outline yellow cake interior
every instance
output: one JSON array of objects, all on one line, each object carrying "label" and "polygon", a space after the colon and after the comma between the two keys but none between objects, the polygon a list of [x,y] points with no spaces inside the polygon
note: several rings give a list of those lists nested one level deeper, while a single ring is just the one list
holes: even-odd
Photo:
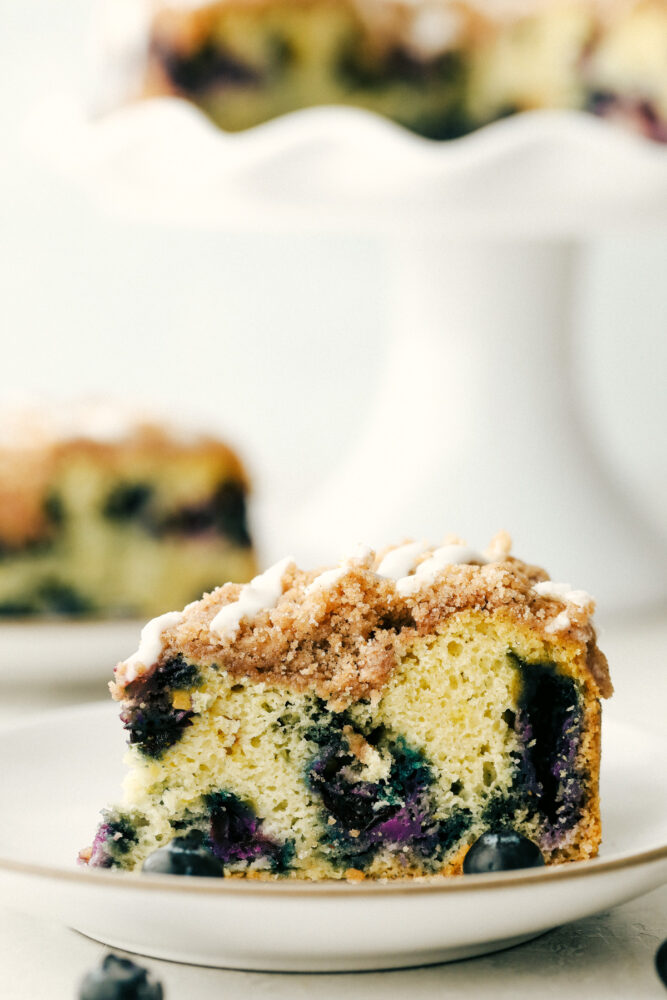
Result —
[{"label": "yellow cake interior", "polygon": [[[301,878],[343,878],[356,871],[370,878],[457,871],[467,848],[489,825],[490,817],[509,817],[514,829],[538,842],[548,860],[593,856],[599,837],[596,748],[599,729],[599,703],[592,696],[580,643],[548,641],[501,611],[493,615],[467,610],[448,619],[432,633],[408,644],[379,698],[358,700],[341,713],[331,712],[315,694],[230,676],[222,665],[198,668],[194,685],[169,691],[171,707],[194,713],[178,741],[158,757],[147,756],[139,746],[129,748],[123,801],[107,824],[123,822],[133,831],[129,843],[119,838],[123,850],[112,852],[114,866],[133,868],[185,828],[207,828],[210,815],[206,797],[219,791],[246,806],[261,825],[261,837],[276,845],[290,845],[284,870],[276,867],[276,854],[227,861],[228,874],[285,875]],[[351,787],[378,788],[391,785],[392,765],[404,749],[426,787],[420,791],[420,809],[428,807],[428,828],[440,830],[440,840],[426,857],[414,840],[377,842],[355,854],[355,840],[365,844],[370,834],[341,822],[336,809],[328,809],[311,772],[333,734]],[[544,803],[532,800],[520,768],[524,749],[515,720],[521,711],[523,674],[545,668],[572,693],[570,729],[577,746],[571,767],[577,776],[579,800],[563,827],[544,818]],[[544,753],[559,754],[556,745],[542,748]],[[383,802],[397,793],[386,787]]]}]

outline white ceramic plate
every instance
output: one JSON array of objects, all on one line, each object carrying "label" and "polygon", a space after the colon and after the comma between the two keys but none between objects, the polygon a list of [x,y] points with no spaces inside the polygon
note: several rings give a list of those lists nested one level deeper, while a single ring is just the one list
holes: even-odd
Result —
[{"label": "white ceramic plate", "polygon": [[131,620],[101,621],[22,621],[0,622],[0,687],[5,684],[46,684],[50,686],[110,679],[115,664],[132,653],[137,646],[143,622]]},{"label": "white ceramic plate", "polygon": [[24,911],[55,918],[109,945],[160,958],[221,967],[305,971],[378,969],[440,962],[489,952],[526,940],[560,924],[590,915],[639,895],[667,880],[667,777],[663,765],[667,740],[619,723],[606,724],[602,788],[605,843],[599,860],[542,870],[406,884],[301,884],[131,875],[77,869],[73,861],[79,847],[90,842],[100,806],[117,797],[124,739],[113,706],[99,705],[57,711],[0,731],[0,795],[5,819],[0,825],[0,881],[2,897]]}]

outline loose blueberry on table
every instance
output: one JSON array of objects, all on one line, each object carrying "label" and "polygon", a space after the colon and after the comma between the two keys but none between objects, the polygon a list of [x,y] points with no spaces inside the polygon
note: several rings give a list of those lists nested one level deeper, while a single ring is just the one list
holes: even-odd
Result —
[{"label": "loose blueberry on table", "polygon": [[477,874],[545,866],[545,862],[539,847],[527,838],[510,829],[503,829],[495,831],[487,831],[472,845],[463,862],[463,874]]},{"label": "loose blueberry on table", "polygon": [[655,964],[657,972],[664,985],[667,987],[667,940],[664,940],[656,952],[655,960]]},{"label": "loose blueberry on table", "polygon": [[159,848],[147,857],[142,867],[143,873],[218,877],[222,877],[224,873],[222,864],[205,845],[203,832],[194,831],[184,836],[175,838],[166,846]]},{"label": "loose blueberry on table", "polygon": [[103,961],[101,966],[88,973],[82,982],[79,993],[79,1000],[163,1000],[164,994],[161,984],[150,978],[147,970],[126,959],[110,954]]}]

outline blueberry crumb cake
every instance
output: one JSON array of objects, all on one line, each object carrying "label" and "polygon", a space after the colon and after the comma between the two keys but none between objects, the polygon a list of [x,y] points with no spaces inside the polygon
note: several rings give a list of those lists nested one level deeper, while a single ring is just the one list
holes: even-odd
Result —
[{"label": "blueberry crumb cake", "polygon": [[361,545],[332,569],[306,573],[287,557],[242,587],[229,582],[178,612],[164,614],[144,627],[138,651],[117,666],[111,688],[130,740],[122,803],[105,810],[92,845],[79,858],[92,867],[272,879],[384,879],[493,870],[498,849],[521,866],[586,859],[596,855],[601,835],[599,810],[600,698],[612,694],[606,659],[597,647],[589,594],[548,580],[546,573],[511,556],[509,536],[501,532],[482,555],[453,537],[437,548],[411,541],[377,554]]},{"label": "blueberry crumb cake", "polygon": [[208,436],[178,430],[105,404],[65,405],[55,407],[16,409],[0,420],[0,620],[54,615],[147,617],[172,604],[184,604],[222,579],[245,581],[257,570],[246,520],[247,476],[236,454],[223,442]]},{"label": "blueberry crumb cake", "polygon": [[330,104],[355,106],[382,114],[431,139],[449,139],[519,111],[548,108],[581,109],[624,124],[650,138],[667,142],[667,5],[664,0],[208,0],[160,0],[151,4],[136,90],[144,96],[175,95],[192,101],[223,129],[236,131],[303,107]]}]

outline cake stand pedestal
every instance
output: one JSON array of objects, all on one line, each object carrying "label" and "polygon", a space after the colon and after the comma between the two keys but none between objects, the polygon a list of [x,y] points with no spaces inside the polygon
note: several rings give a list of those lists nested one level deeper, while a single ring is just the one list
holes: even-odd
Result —
[{"label": "cake stand pedestal", "polygon": [[586,116],[572,113],[538,113],[510,118],[453,143],[431,144],[365,112],[330,108],[306,110],[236,136],[218,132],[196,111],[176,100],[161,100],[132,107],[93,124],[49,110],[40,127],[41,141],[114,212],[208,227],[335,229],[378,234],[387,253],[392,325],[377,391],[369,397],[366,421],[344,463],[290,512],[263,509],[265,538],[273,539],[268,558],[290,551],[307,564],[334,558],[355,539],[377,544],[411,535],[437,540],[451,529],[479,548],[500,528],[511,530],[519,555],[537,555],[555,576],[592,590],[605,609],[661,604],[667,599],[666,546],[619,494],[601,466],[579,410],[579,389],[572,350],[579,247],[591,235],[648,225],[667,227],[667,158],[663,150]]},{"label": "cake stand pedestal", "polygon": [[600,465],[581,418],[572,352],[573,310],[576,295],[578,244],[570,240],[453,240],[430,235],[391,242],[391,288],[394,324],[379,388],[352,452],[294,518],[294,531],[315,553],[323,528],[335,534],[339,551],[348,539],[351,525],[361,538],[379,542],[402,533],[437,539],[452,524],[463,537],[480,546],[501,527],[511,529],[518,553],[537,553],[556,578],[582,581],[609,606],[655,603],[665,596],[665,576],[660,544],[614,489]]}]

